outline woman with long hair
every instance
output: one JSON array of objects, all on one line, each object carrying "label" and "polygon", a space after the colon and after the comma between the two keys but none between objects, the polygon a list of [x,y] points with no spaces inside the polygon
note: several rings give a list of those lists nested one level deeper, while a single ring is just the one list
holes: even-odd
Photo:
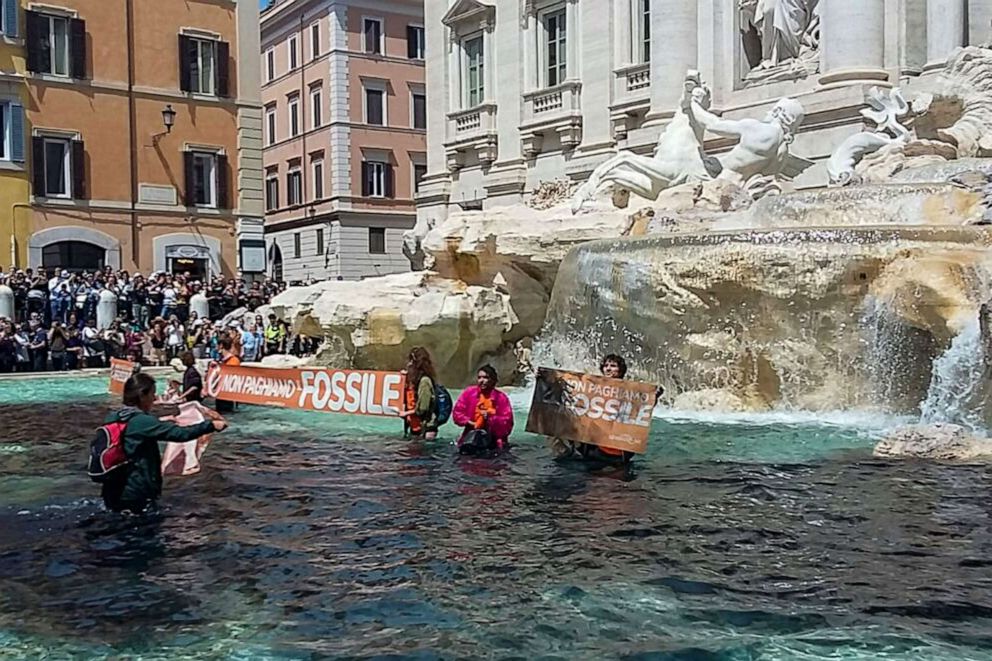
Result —
[{"label": "woman with long hair", "polygon": [[424,347],[415,347],[409,352],[405,373],[404,403],[405,409],[402,413],[407,433],[416,437],[422,436],[425,440],[435,440],[438,431],[435,392],[437,379],[430,353]]}]

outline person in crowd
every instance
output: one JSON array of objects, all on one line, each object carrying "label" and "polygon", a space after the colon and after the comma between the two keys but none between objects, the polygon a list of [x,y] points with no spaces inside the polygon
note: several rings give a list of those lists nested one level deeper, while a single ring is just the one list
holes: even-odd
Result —
[{"label": "person in crowd", "polygon": [[184,350],[185,343],[184,328],[177,315],[172,313],[165,328],[166,336],[166,343],[167,359],[171,360],[178,357],[179,353]]},{"label": "person in crowd", "polygon": [[240,331],[240,337],[242,348],[242,359],[246,362],[257,362],[261,348],[258,343],[258,337],[253,324],[252,325]]},{"label": "person in crowd", "polygon": [[15,370],[17,355],[17,343],[12,325],[7,321],[0,321],[0,373],[10,373]]},{"label": "person in crowd", "polygon": [[283,341],[283,329],[282,325],[278,323],[276,315],[273,313],[268,314],[268,324],[264,330],[265,346],[264,351],[266,355],[275,355],[281,353],[280,348]]},{"label": "person in crowd", "polygon": [[491,451],[503,451],[508,445],[508,441],[514,425],[514,420],[512,406],[506,394],[496,388],[498,381],[498,374],[492,366],[486,364],[478,370],[476,385],[468,388],[462,392],[453,409],[452,418],[455,424],[464,429],[463,433],[458,442],[460,450],[465,451],[470,445],[472,453]]},{"label": "person in crowd", "polygon": [[422,437],[426,440],[435,440],[438,429],[435,396],[436,372],[429,352],[424,347],[414,347],[409,353],[405,371],[404,405],[405,409],[402,413],[406,433],[415,437]]},{"label": "person in crowd", "polygon": [[151,361],[153,365],[158,366],[164,365],[166,361],[166,337],[165,324],[160,318],[156,318],[152,323],[151,331],[148,334],[148,338],[151,348]]},{"label": "person in crowd", "polygon": [[79,329],[74,327],[69,327],[68,332],[68,337],[66,341],[66,370],[73,371],[85,366],[85,350]]},{"label": "person in crowd", "polygon": [[84,327],[82,330],[81,335],[85,352],[86,361],[83,367],[91,367],[91,359],[95,359],[96,364],[101,367],[106,364],[106,349],[100,337],[100,332],[96,327],[95,319],[88,318]]},{"label": "person in crowd", "polygon": [[15,335],[15,339],[17,343],[17,355],[16,366],[18,372],[26,372],[31,370],[31,363],[30,346],[31,342],[30,337],[31,333],[30,324],[26,323],[17,328]]},{"label": "person in crowd", "polygon": [[48,337],[48,344],[53,371],[63,371],[66,367],[66,357],[68,346],[68,335],[61,323],[56,321],[49,332]]},{"label": "person in crowd", "polygon": [[[31,342],[29,346],[33,371],[38,372],[46,371],[48,360],[48,332],[44,327],[39,324],[33,331],[31,338]],[[57,320],[52,323],[57,324]]]},{"label": "person in crowd", "polygon": [[123,408],[108,415],[105,424],[124,423],[123,448],[129,463],[126,468],[115,471],[110,479],[103,484],[101,494],[107,508],[112,511],[139,514],[155,507],[162,490],[161,456],[158,444],[162,442],[188,442],[206,434],[223,431],[228,425],[222,418],[212,419],[187,427],[180,427],[168,420],[160,420],[149,413],[156,399],[156,384],[152,377],[142,372],[131,376],[124,385]]}]

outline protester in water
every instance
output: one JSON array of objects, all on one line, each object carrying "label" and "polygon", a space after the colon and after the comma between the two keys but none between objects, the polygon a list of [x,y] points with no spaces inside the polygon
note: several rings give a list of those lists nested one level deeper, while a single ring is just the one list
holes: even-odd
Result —
[{"label": "protester in water", "polygon": [[184,369],[182,383],[182,389],[181,402],[201,402],[203,398],[202,393],[203,384],[202,377],[196,367],[196,361],[192,353],[188,351],[181,354],[179,358]]},{"label": "protester in water", "polygon": [[457,400],[453,410],[452,417],[456,425],[465,429],[458,443],[460,451],[474,453],[496,450],[500,451],[508,447],[508,440],[514,425],[512,406],[506,394],[496,389],[498,374],[492,366],[486,364],[477,372],[477,385],[466,389]]},{"label": "protester in water", "polygon": [[[227,366],[241,366],[240,356],[235,353],[235,347],[233,339],[231,335],[225,335],[219,339],[218,345],[220,354],[220,363]],[[234,411],[235,403],[227,400],[216,399],[215,404],[216,410],[221,413]]]},{"label": "protester in water", "polygon": [[426,440],[434,440],[438,434],[437,415],[435,398],[436,372],[429,353],[424,347],[415,347],[409,352],[405,375],[404,403],[405,409],[402,413],[407,431],[414,437],[422,437]]},{"label": "protester in water", "polygon": [[107,507],[114,511],[142,512],[154,505],[161,494],[162,481],[159,442],[187,442],[216,431],[223,431],[227,425],[223,419],[209,420],[187,427],[180,427],[167,420],[160,420],[149,413],[156,398],[156,381],[147,374],[139,373],[130,377],[124,387],[123,400],[124,408],[109,415],[105,423],[126,422],[123,434],[124,453],[130,463],[126,469],[118,470],[112,478],[103,483],[102,496]]},{"label": "protester in water", "polygon": [[[551,447],[556,458],[561,459],[577,454],[584,459],[605,462],[618,462],[629,463],[633,458],[635,453],[591,444],[555,438],[551,440]],[[627,363],[622,356],[615,354],[609,354],[602,359],[600,366],[600,371],[603,376],[616,379],[625,379],[628,371]],[[663,389],[659,387],[658,394],[660,395]]]}]

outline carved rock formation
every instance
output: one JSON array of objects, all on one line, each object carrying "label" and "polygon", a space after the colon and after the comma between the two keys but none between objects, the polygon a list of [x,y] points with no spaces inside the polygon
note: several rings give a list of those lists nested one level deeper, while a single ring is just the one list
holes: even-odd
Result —
[{"label": "carved rock formation", "polygon": [[516,363],[513,347],[503,337],[518,322],[507,297],[490,288],[473,286],[429,272],[416,272],[386,276],[360,281],[329,281],[305,287],[291,288],[274,299],[268,309],[291,322],[296,331],[325,339],[313,362],[320,365],[365,369],[400,369],[405,366],[407,353],[415,346],[430,347],[441,380],[454,386],[463,386],[481,363],[492,362],[511,375]]},{"label": "carved rock formation", "polygon": [[960,425],[941,423],[929,425],[910,425],[898,428],[877,444],[873,452],[875,456],[889,458],[911,458],[944,461],[956,461],[977,459],[992,460],[992,440],[976,436]]}]

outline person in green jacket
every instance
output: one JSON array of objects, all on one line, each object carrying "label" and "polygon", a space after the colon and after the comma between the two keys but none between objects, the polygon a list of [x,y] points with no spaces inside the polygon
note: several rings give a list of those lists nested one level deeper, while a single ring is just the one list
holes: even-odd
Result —
[{"label": "person in green jacket", "polygon": [[413,347],[408,356],[408,361],[405,371],[404,410],[401,414],[404,420],[406,432],[415,437],[422,437],[426,440],[435,440],[438,429],[435,396],[436,372],[429,353],[424,347]]},{"label": "person in green jacket", "polygon": [[138,373],[131,376],[125,384],[123,395],[124,408],[108,415],[105,423],[126,422],[123,440],[125,455],[130,463],[126,468],[115,472],[120,474],[103,483],[102,494],[106,508],[116,512],[128,511],[137,514],[154,505],[161,493],[162,485],[162,472],[159,442],[188,442],[206,434],[224,430],[228,424],[221,418],[207,420],[192,426],[180,427],[166,418],[160,419],[148,413],[157,398],[155,380],[147,374]]}]

